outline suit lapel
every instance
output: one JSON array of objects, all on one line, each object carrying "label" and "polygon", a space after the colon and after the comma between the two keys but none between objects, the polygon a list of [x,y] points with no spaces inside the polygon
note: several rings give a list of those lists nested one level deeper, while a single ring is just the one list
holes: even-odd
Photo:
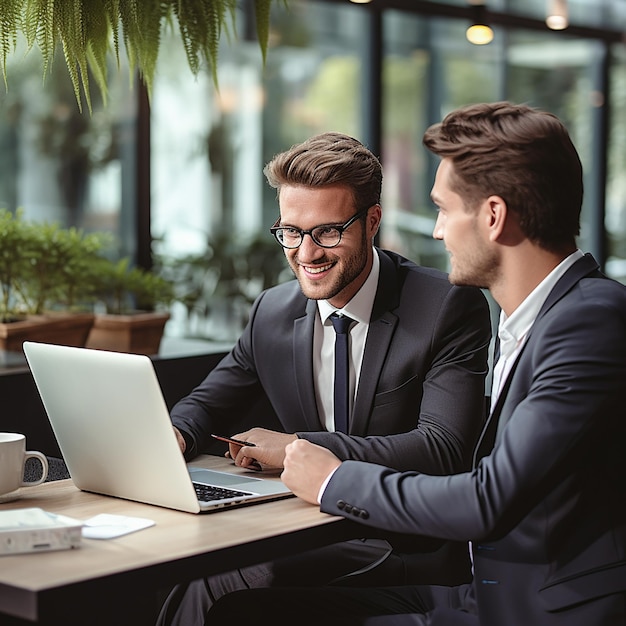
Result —
[{"label": "suit lapel", "polygon": [[511,383],[513,375],[525,346],[523,346],[522,350],[515,361],[506,379],[503,384],[501,391],[495,404],[491,408],[484,427],[474,451],[473,464],[474,468],[482,458],[490,453],[495,443],[497,433],[499,429],[500,415],[503,404]]},{"label": "suit lapel", "polygon": [[350,435],[365,436],[367,429],[378,381],[394,332],[397,322],[397,317],[391,313],[387,313],[380,319],[370,322],[363,358],[360,376],[350,426]]},{"label": "suit lapel", "polygon": [[[593,273],[599,278],[603,276],[599,271],[599,267],[592,255],[587,253],[572,265],[556,284],[546,299],[536,319],[535,323],[558,301],[576,284],[583,278]],[[532,327],[530,331],[532,334]]]},{"label": "suit lapel", "polygon": [[378,382],[398,320],[396,315],[390,312],[398,307],[399,295],[399,290],[396,270],[393,262],[383,251],[378,250],[380,265],[378,284],[367,335],[358,387],[352,414],[350,429],[350,435],[365,436],[373,404]]},{"label": "suit lapel", "polygon": [[292,356],[296,377],[297,392],[302,412],[309,430],[316,431],[320,429],[320,423],[315,391],[313,372],[313,336],[317,307],[316,301],[308,299],[306,307],[306,315],[294,320],[293,352]]}]

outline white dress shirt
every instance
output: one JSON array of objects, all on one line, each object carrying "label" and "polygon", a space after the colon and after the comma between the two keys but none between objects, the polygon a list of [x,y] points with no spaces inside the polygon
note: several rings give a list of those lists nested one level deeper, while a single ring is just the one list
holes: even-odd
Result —
[{"label": "white dress shirt", "polygon": [[562,276],[583,254],[580,250],[576,251],[567,257],[547,275],[524,300],[508,318],[502,310],[500,314],[498,336],[500,344],[500,356],[494,368],[491,395],[491,408],[493,408],[514,363],[525,342],[527,335],[547,297]]},{"label": "white dress shirt", "polygon": [[336,334],[329,318],[335,311],[356,320],[350,330],[350,346],[349,350],[350,372],[350,400],[349,415],[351,413],[358,384],[366,339],[374,301],[377,289],[380,266],[378,254],[374,248],[372,268],[364,284],[351,300],[341,309],[336,309],[326,300],[319,300],[313,336],[313,365],[315,390],[318,409],[321,424],[329,431],[335,431],[333,399],[334,379],[334,346]]}]

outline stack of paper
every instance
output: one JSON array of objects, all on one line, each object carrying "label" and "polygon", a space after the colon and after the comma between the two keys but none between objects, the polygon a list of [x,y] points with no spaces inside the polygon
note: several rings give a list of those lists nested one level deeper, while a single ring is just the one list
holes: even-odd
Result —
[{"label": "stack of paper", "polygon": [[61,515],[48,512],[40,508],[25,508],[13,510],[0,511],[0,555],[46,551],[78,548],[81,543],[81,534],[83,522]]}]

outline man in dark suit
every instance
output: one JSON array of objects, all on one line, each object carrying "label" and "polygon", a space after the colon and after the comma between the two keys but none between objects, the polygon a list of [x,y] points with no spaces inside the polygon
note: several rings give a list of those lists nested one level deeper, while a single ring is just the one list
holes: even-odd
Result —
[{"label": "man in dark suit", "polygon": [[330,451],[300,440],[288,445],[282,477],[295,493],[311,503],[321,502],[322,511],[361,521],[364,525],[472,543],[474,582],[458,587],[415,586],[361,590],[329,588],[318,590],[257,590],[232,594],[216,604],[207,623],[222,624],[234,605],[253,606],[275,624],[469,624],[485,626],[625,626],[626,620],[626,424],[624,402],[626,375],[626,287],[603,276],[593,258],[576,248],[583,189],[581,162],[566,130],[556,117],[529,107],[504,102],[469,106],[454,112],[425,132],[425,146],[442,158],[431,196],[440,210],[433,236],[444,241],[451,258],[450,280],[457,285],[486,285],[502,309],[499,328],[500,354],[493,376],[492,411],[477,448],[474,471],[446,477],[413,472],[399,473],[385,466],[335,458]]},{"label": "man in dark suit", "polygon": [[[264,170],[270,185],[277,189],[280,215],[272,230],[297,280],[278,285],[261,294],[253,306],[248,325],[233,349],[196,389],[173,408],[171,414],[182,450],[188,460],[206,449],[212,433],[232,436],[255,443],[256,459],[265,468],[282,468],[285,446],[299,437],[326,447],[340,458],[374,461],[401,470],[413,469],[434,474],[454,473],[470,467],[472,451],[484,422],[484,381],[491,328],[486,297],[476,288],[451,286],[444,272],[423,268],[394,253],[373,246],[382,216],[380,202],[382,171],[378,159],[357,140],[337,133],[325,133],[276,156]],[[178,587],[164,605],[159,623],[199,624],[212,601],[227,591],[248,586],[322,585],[340,578],[344,584],[369,584],[391,579],[400,583],[420,580],[420,572],[437,570],[443,581],[461,581],[470,577],[469,562],[465,545],[416,538],[403,545],[379,541],[354,541]],[[338,432],[333,406],[334,332],[330,317],[336,311],[354,320],[350,332],[349,432]],[[239,466],[250,467],[252,460],[239,446],[230,445],[229,454]],[[254,406],[252,421],[243,418]],[[342,578],[363,568],[362,575]]]}]

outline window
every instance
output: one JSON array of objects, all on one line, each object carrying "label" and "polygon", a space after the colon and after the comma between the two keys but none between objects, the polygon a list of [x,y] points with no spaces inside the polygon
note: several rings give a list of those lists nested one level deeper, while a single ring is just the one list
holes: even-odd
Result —
[{"label": "window", "polygon": [[74,226],[88,231],[103,230],[113,232],[119,256],[134,256],[136,249],[135,228],[135,132],[137,117],[134,95],[125,72],[112,67],[108,106],[103,106],[98,90],[93,90],[93,115],[79,112],[69,76],[61,57],[54,63],[48,76],[42,81],[42,62],[35,49],[26,55],[24,45],[7,61],[7,90],[0,90],[0,206],[13,211],[21,206],[27,219],[56,222],[64,226]]},{"label": "window", "polygon": [[[442,244],[431,239],[435,216],[429,197],[437,162],[420,143],[424,130],[452,109],[466,103],[500,99],[527,102],[558,114],[568,126],[585,166],[585,192],[580,247],[596,254],[608,274],[626,283],[626,47],[613,32],[598,29],[623,21],[623,2],[608,0],[569,3],[576,33],[548,32],[543,25],[545,2],[534,0],[524,3],[496,0],[489,5],[494,14],[507,16],[494,26],[496,37],[488,46],[473,46],[464,39],[469,12],[466,0],[420,3],[415,9],[369,8],[341,0],[292,0],[274,3],[267,63],[263,66],[254,28],[252,0],[241,0],[237,10],[237,35],[221,41],[217,90],[208,71],[192,76],[177,35],[165,30],[149,110],[140,107],[142,90],[130,87],[127,70],[111,67],[109,103],[105,107],[93,89],[94,114],[80,113],[61,56],[42,84],[42,65],[34,50],[24,56],[24,46],[8,59],[8,90],[0,90],[0,205],[14,211],[23,206],[26,217],[114,233],[118,254],[142,262],[141,250],[148,251],[177,279],[178,300],[166,333],[232,341],[239,334],[254,298],[263,288],[291,277],[282,251],[267,231],[278,215],[275,193],[264,180],[263,166],[274,154],[316,133],[332,129],[358,137],[380,154],[384,169],[382,226],[378,242],[428,266],[446,269],[448,260]],[[141,174],[150,171],[150,192],[142,197]],[[149,114],[150,146],[141,137]]]}]

